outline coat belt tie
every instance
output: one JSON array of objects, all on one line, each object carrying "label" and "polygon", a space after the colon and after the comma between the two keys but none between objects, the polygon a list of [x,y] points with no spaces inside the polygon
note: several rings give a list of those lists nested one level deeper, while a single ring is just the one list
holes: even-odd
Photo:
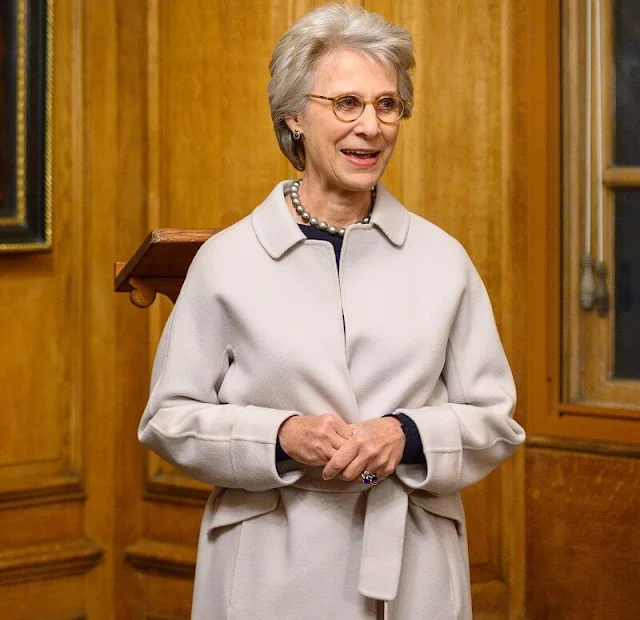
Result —
[{"label": "coat belt tie", "polygon": [[357,482],[349,483],[336,479],[325,481],[312,470],[307,470],[306,475],[291,486],[307,490],[323,492],[367,492],[358,590],[363,596],[381,600],[392,600],[396,598],[402,564],[406,520],[408,509],[408,492],[393,474],[375,486],[370,486]]}]

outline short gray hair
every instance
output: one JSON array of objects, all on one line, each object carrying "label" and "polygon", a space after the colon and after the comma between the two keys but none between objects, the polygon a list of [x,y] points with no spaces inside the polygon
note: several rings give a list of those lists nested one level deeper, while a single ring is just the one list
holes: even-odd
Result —
[{"label": "short gray hair", "polygon": [[276,135],[280,148],[296,169],[305,170],[305,154],[302,140],[295,140],[284,119],[302,112],[308,103],[305,94],[311,91],[315,70],[321,58],[331,52],[343,49],[359,51],[374,61],[395,71],[398,77],[398,95],[405,103],[404,118],[411,117],[413,105],[413,85],[410,72],[415,66],[412,36],[403,28],[387,21],[380,15],[342,4],[327,4],[304,15],[283,35],[274,50],[269,67],[271,78],[268,89],[270,109]]}]

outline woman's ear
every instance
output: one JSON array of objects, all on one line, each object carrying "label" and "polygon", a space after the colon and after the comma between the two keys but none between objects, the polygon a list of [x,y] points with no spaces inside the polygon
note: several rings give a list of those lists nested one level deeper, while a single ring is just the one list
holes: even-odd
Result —
[{"label": "woman's ear", "polygon": [[285,122],[293,134],[296,130],[301,132],[301,128],[299,120],[298,115],[294,115],[289,117],[285,117]]}]

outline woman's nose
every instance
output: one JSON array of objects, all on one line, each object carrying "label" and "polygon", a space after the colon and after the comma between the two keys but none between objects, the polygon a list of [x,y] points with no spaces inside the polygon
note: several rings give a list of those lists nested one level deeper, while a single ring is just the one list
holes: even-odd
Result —
[{"label": "woman's nose", "polygon": [[373,104],[367,103],[362,114],[358,120],[356,130],[370,137],[377,136],[380,132],[380,122],[376,114],[375,108]]}]

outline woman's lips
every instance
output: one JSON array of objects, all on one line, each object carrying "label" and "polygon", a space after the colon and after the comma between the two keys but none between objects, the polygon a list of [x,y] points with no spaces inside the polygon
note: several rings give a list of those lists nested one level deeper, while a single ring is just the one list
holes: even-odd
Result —
[{"label": "woman's lips", "polygon": [[380,151],[356,150],[342,149],[341,152],[349,162],[359,167],[371,167],[375,165],[379,159]]}]

